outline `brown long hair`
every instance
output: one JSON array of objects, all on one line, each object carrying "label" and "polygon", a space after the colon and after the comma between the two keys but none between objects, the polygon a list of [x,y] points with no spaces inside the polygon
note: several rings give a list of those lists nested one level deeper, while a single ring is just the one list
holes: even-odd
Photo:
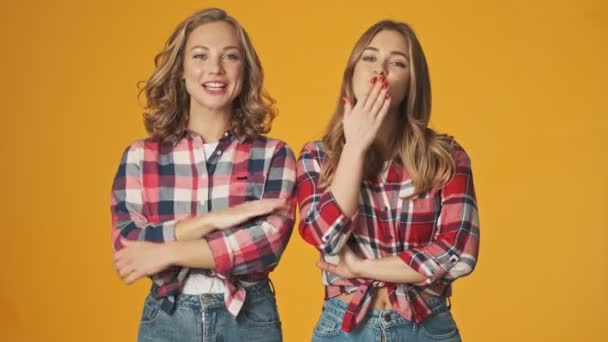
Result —
[{"label": "brown long hair", "polygon": [[[345,97],[354,104],[352,80],[355,67],[365,49],[381,30],[391,30],[402,34],[408,43],[410,62],[410,84],[408,93],[400,106],[399,123],[403,128],[395,138],[395,151],[401,158],[414,183],[415,190],[411,197],[427,192],[436,190],[447,183],[452,176],[455,168],[452,152],[453,137],[437,133],[428,127],[431,113],[431,90],[429,72],[424,52],[413,30],[408,24],[389,20],[383,20],[373,25],[359,38],[350,55],[344,74],[339,98]],[[345,141],[343,123],[344,104],[339,100],[335,111],[326,130],[323,141],[327,158],[322,166],[321,186],[325,186],[331,184]],[[364,178],[377,174],[381,171],[385,158],[377,146],[372,145],[366,154],[364,170]]]},{"label": "brown long hair", "polygon": [[219,21],[225,21],[235,27],[245,58],[245,64],[242,89],[240,95],[234,100],[231,127],[238,136],[245,138],[267,133],[276,114],[275,101],[263,88],[263,70],[258,56],[247,33],[236,19],[231,17],[223,10],[216,8],[211,8],[196,12],[179,24],[166,42],[164,49],[155,56],[155,70],[140,91],[140,95],[144,92],[147,100],[144,116],[144,121],[147,132],[153,139],[166,143],[174,143],[179,140],[187,126],[190,103],[190,96],[187,91],[183,78],[184,49],[189,35],[194,29],[203,24]]}]

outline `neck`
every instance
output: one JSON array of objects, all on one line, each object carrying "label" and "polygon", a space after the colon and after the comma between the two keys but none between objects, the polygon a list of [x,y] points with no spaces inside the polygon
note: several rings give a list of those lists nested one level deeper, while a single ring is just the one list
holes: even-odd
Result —
[{"label": "neck", "polygon": [[228,123],[230,119],[230,108],[218,109],[204,108],[191,105],[188,123],[188,129],[196,133],[202,137],[205,143],[212,143],[218,141],[228,127]]}]

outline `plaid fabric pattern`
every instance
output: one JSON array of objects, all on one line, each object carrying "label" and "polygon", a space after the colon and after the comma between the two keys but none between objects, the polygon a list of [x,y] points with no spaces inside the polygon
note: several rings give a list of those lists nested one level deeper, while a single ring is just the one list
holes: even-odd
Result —
[{"label": "plaid fabric pattern", "polygon": [[[225,300],[228,310],[236,317],[245,299],[245,291],[240,281],[256,281],[267,279],[269,273],[277,265],[291,235],[294,222],[295,204],[293,193],[295,182],[295,157],[290,148],[283,142],[261,136],[246,141],[235,136],[229,129],[220,140],[212,155],[206,157],[203,148],[203,139],[195,133],[186,130],[182,139],[174,145],[161,144],[149,139],[137,141],[125,150],[113,183],[111,202],[112,224],[112,239],[114,250],[122,249],[121,239],[156,242],[160,243],[175,240],[175,225],[179,220],[235,206],[247,201],[265,198],[283,198],[289,201],[290,209],[287,214],[274,213],[228,229],[215,231],[204,237],[210,247],[217,269],[204,271],[209,275],[223,279],[226,289]],[[152,277],[157,298],[163,298],[161,308],[170,314],[174,309],[176,296],[180,292],[189,272],[188,268],[174,266]]]},{"label": "plaid fabric pattern", "polygon": [[379,175],[364,180],[361,185],[358,211],[349,218],[343,213],[329,189],[319,187],[320,171],[325,155],[321,141],[305,144],[297,162],[297,198],[300,214],[299,231],[304,240],[316,247],[325,259],[338,254],[345,243],[362,257],[370,259],[397,256],[419,273],[426,275],[426,280],[417,284],[394,284],[365,279],[341,279],[335,275],[323,272],[326,299],[342,294],[355,292],[344,317],[342,329],[349,332],[363,318],[370,305],[377,287],[386,286],[392,307],[408,320],[420,322],[431,313],[420,294],[425,291],[434,295],[451,295],[451,283],[456,279],[471,273],[476,264],[479,245],[479,224],[477,206],[469,157],[461,146],[455,143],[453,149],[453,156],[455,163],[455,175],[445,186],[437,191],[422,194],[413,199],[404,200],[415,191],[412,179],[399,160],[388,161]]}]

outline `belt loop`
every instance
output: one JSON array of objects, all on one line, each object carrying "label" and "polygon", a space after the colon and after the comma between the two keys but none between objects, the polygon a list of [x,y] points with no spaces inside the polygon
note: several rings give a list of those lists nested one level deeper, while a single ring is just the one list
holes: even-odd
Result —
[{"label": "belt loop", "polygon": [[447,307],[450,311],[451,309],[451,307],[452,305],[450,297],[447,297]]}]

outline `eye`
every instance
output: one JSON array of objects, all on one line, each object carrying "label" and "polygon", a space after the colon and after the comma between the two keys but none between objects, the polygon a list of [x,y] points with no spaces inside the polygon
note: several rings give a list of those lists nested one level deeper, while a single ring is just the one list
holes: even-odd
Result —
[{"label": "eye", "polygon": [[224,58],[230,61],[236,61],[240,59],[239,55],[235,54],[227,54],[229,55],[225,55]]},{"label": "eye", "polygon": [[368,62],[372,62],[376,61],[376,57],[375,56],[367,55],[368,56],[363,56],[361,59],[364,61]]},{"label": "eye", "polygon": [[401,68],[406,68],[407,66],[407,64],[403,62],[399,61],[396,61],[391,63],[393,65],[395,65]]},{"label": "eye", "polygon": [[205,54],[196,54],[192,57],[195,59],[207,60],[205,59],[207,59],[207,55]]}]

